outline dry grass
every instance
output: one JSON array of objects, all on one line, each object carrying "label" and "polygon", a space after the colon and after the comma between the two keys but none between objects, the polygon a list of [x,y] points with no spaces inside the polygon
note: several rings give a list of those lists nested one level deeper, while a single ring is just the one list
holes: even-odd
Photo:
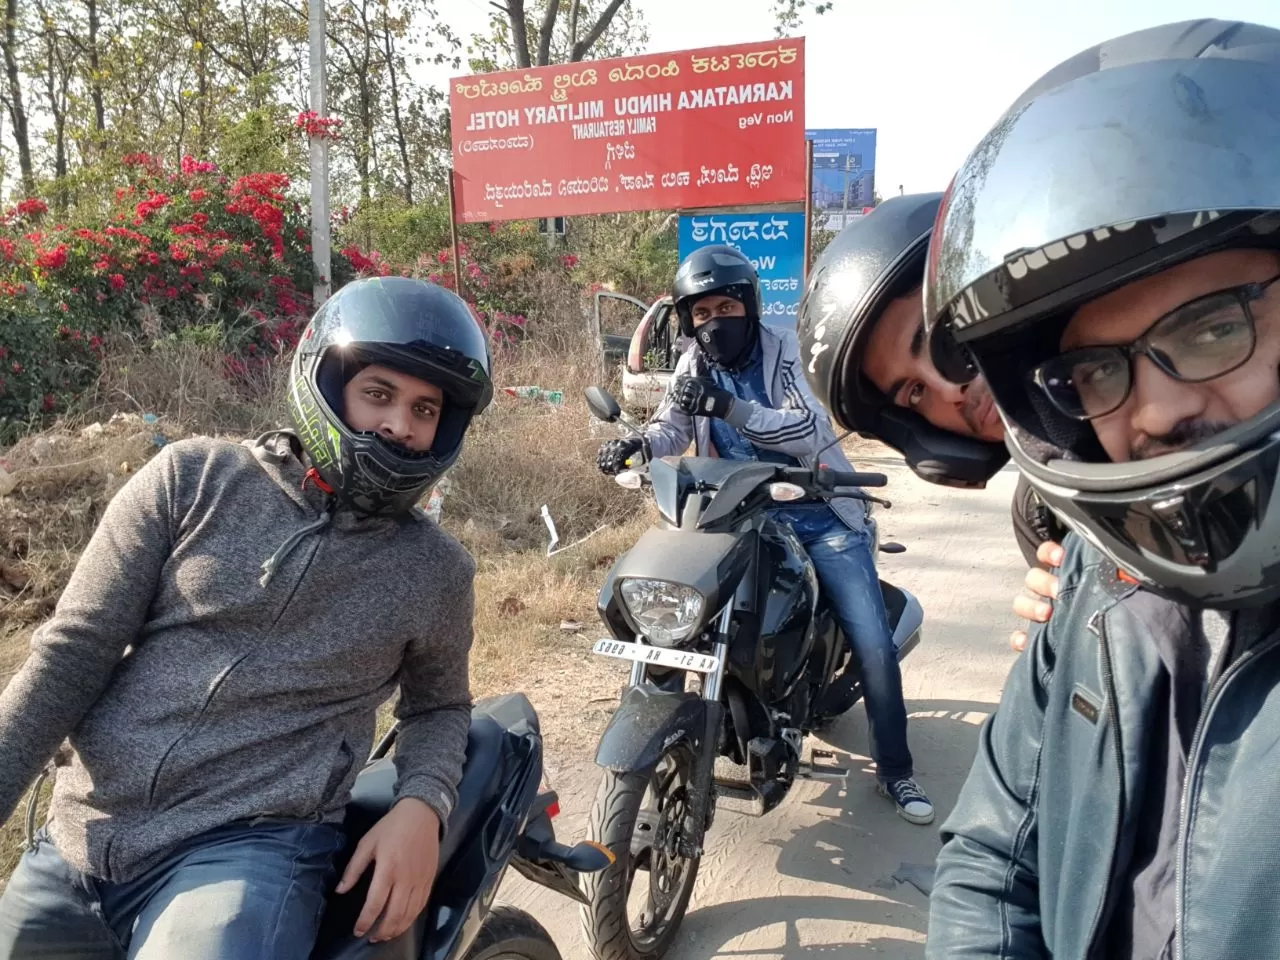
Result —
[{"label": "dry grass", "polygon": [[[551,743],[585,735],[581,687],[562,680],[566,659],[587,660],[587,639],[596,637],[595,602],[601,580],[614,556],[633,542],[650,517],[639,496],[600,477],[594,466],[596,446],[614,430],[591,424],[581,389],[597,380],[597,355],[590,346],[562,331],[556,352],[526,347],[517,355],[497,358],[499,387],[536,385],[565,392],[559,406],[502,395],[474,425],[444,504],[444,523],[478,559],[475,640],[472,663],[473,691],[477,697],[514,689],[532,689]],[[171,440],[194,433],[247,437],[282,422],[283,368],[267,368],[257,380],[229,383],[223,376],[221,350],[184,343],[145,352],[126,344],[104,366],[104,375],[82,412],[47,433],[29,436],[0,454],[0,462],[18,486],[6,495],[0,487],[0,688],[25,660],[32,630],[50,613],[109,498],[138,466],[156,451],[155,435]],[[0,829],[0,877],[7,877],[20,855],[25,804]],[[548,533],[540,514],[546,504],[564,546],[588,538],[557,556],[547,558]],[[583,624],[581,635],[561,628],[563,621]],[[140,414],[157,415],[156,423],[145,422]]]},{"label": "dry grass", "polygon": [[147,349],[126,338],[109,343],[111,354],[102,365],[102,374],[93,391],[86,397],[79,420],[89,422],[120,412],[158,415],[195,434],[253,436],[286,421],[285,390],[289,365],[285,362],[271,363],[229,379],[224,372],[225,347],[188,342],[161,342]]}]

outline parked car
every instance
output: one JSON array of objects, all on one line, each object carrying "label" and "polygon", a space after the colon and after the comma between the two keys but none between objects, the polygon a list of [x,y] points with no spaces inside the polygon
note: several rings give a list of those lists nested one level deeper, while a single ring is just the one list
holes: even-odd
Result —
[{"label": "parked car", "polygon": [[[598,290],[594,303],[594,328],[599,336],[606,366],[621,365],[622,399],[626,407],[639,411],[651,411],[660,404],[679,357],[688,342],[680,333],[671,296],[664,296],[648,305],[633,296]],[[631,330],[629,334],[608,331]]]}]

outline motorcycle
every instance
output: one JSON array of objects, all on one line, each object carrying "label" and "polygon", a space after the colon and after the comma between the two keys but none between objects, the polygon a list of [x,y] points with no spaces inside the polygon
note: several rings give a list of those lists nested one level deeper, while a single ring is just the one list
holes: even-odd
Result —
[{"label": "motorcycle", "polygon": [[[548,932],[529,914],[510,906],[493,903],[508,864],[525,877],[585,905],[587,898],[580,888],[579,874],[600,870],[612,860],[612,853],[588,841],[570,847],[556,842],[552,819],[559,812],[556,793],[539,789],[542,775],[542,743],[536,711],[522,693],[481,700],[473,708],[464,769],[456,804],[441,845],[437,875],[426,908],[406,933],[377,945],[353,936],[353,927],[366,899],[372,871],[368,869],[359,884],[346,894],[330,897],[311,960],[560,960],[560,953]],[[395,803],[396,770],[388,754],[397,737],[394,727],[375,747],[353,787],[344,822],[348,859],[360,839]],[[338,863],[338,877],[347,864]]]},{"label": "motorcycle", "polygon": [[[802,761],[804,738],[861,699],[853,654],[817,581],[813,565],[791,530],[768,516],[770,508],[848,497],[889,508],[891,504],[860,489],[886,485],[884,474],[814,470],[702,457],[669,457],[642,464],[636,457],[616,480],[626,487],[651,489],[661,520],[615,561],[599,594],[598,611],[611,636],[594,644],[595,653],[632,662],[629,682],[596,750],[596,763],[605,769],[589,818],[588,839],[612,851],[612,863],[583,879],[582,923],[586,939],[597,960],[655,960],[667,951],[685,914],[716,807],[723,801],[760,816],[777,807],[797,779],[845,780],[831,752],[815,749]],[[924,612],[913,595],[880,580],[899,661],[919,643]],[[593,417],[641,433],[606,391],[593,386],[585,392]],[[745,779],[715,776],[718,757],[746,769]],[[881,544],[873,528],[874,550],[901,553],[899,544]],[[647,874],[648,894],[632,895],[639,874]]]}]

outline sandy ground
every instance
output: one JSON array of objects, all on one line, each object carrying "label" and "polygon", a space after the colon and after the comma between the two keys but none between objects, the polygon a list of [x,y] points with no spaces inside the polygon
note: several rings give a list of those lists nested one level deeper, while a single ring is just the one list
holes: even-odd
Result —
[{"label": "sandy ground", "polygon": [[[799,782],[780,807],[761,819],[721,810],[710,835],[690,910],[671,956],[675,960],[722,958],[801,958],[830,954],[848,957],[921,958],[927,927],[927,897],[911,881],[928,886],[939,845],[938,829],[953,805],[973,757],[980,722],[993,710],[1013,658],[1007,635],[1018,624],[1009,607],[1026,571],[1013,539],[1008,509],[1017,474],[1005,470],[983,492],[959,491],[925,484],[875,446],[858,444],[855,467],[888,472],[891,483],[881,494],[895,502],[892,510],[879,512],[882,539],[904,543],[907,553],[882,557],[881,575],[917,595],[926,613],[923,642],[904,664],[903,675],[917,777],[933,799],[939,816],[931,827],[913,826],[898,818],[887,801],[876,796],[873,776],[867,769],[867,721],[860,705],[828,731],[826,743],[852,771],[847,783]],[[625,676],[625,669],[588,655],[589,629],[579,641],[566,644],[563,674],[528,691],[543,716],[548,743],[547,776],[561,796],[560,839],[580,840],[599,776],[590,755]],[[504,885],[499,898],[529,909],[551,932],[566,960],[588,958],[575,904],[513,876]]]}]

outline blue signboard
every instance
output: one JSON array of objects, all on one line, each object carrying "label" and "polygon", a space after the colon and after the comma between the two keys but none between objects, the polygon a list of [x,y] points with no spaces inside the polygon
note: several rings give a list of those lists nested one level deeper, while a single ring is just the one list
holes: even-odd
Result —
[{"label": "blue signboard", "polygon": [[700,247],[716,244],[726,244],[739,250],[753,262],[760,277],[762,320],[773,325],[794,327],[802,290],[804,249],[804,215],[800,213],[728,213],[701,215],[681,215],[678,226],[679,254],[681,259]]},{"label": "blue signboard", "polygon": [[850,220],[862,215],[864,210],[874,205],[874,175],[877,130],[872,129],[806,129],[806,139],[813,141],[813,204],[816,219],[830,230],[839,231]]}]

